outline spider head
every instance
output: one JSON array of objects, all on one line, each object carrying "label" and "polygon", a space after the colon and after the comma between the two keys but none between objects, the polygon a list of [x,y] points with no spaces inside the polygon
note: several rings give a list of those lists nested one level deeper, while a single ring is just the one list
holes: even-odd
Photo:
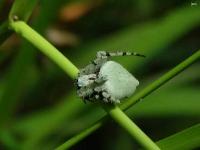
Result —
[{"label": "spider head", "polygon": [[82,75],[78,77],[77,81],[77,85],[80,89],[82,87],[86,87],[94,83],[94,82],[96,78],[96,74],[91,74],[87,75]]}]

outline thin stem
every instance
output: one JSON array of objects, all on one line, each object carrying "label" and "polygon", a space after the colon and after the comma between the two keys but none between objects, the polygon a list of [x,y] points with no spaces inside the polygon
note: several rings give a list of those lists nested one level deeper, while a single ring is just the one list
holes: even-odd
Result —
[{"label": "thin stem", "polygon": [[119,107],[115,105],[109,106],[105,105],[104,107],[105,109],[112,118],[123,128],[133,137],[146,149],[149,150],[160,150],[160,149],[145,133],[129,118]]},{"label": "thin stem", "polygon": [[84,138],[86,134],[90,134],[91,131],[95,131],[97,128],[101,127],[102,123],[103,122],[98,122],[100,123],[96,123],[93,127],[92,125],[92,128],[85,129],[84,132],[80,132],[77,136],[72,137],[72,138],[61,145],[54,150],[63,150],[68,149],[77,143],[77,140]]},{"label": "thin stem", "polygon": [[[169,80],[174,77],[182,71],[191,65],[200,58],[200,50],[196,50],[198,51],[191,56],[182,62],[167,73],[162,76],[158,79],[149,85],[143,90],[139,92],[131,98],[130,99],[126,104],[126,102],[121,106],[122,110],[125,110],[132,106],[135,103],[140,100],[140,99],[145,97],[151,93]],[[99,128],[100,128],[100,126],[96,126],[96,124],[102,123],[103,126],[103,122],[106,117],[107,116],[104,116],[98,121],[88,128],[86,129],[88,130],[83,130],[81,133],[82,136],[78,137],[80,138],[76,138],[77,141],[75,142],[74,140],[74,144],[78,143],[80,141],[95,131]],[[74,136],[77,137],[77,135]],[[72,138],[74,138],[73,136]],[[73,146],[72,144],[71,146]],[[68,148],[70,148],[69,146]]]},{"label": "thin stem", "polygon": [[78,74],[78,70],[68,59],[51,44],[44,38],[34,30],[25,23],[26,22],[20,21],[14,21],[10,23],[10,26],[13,30],[26,39],[52,60],[61,68],[72,78],[74,79],[77,75]]}]

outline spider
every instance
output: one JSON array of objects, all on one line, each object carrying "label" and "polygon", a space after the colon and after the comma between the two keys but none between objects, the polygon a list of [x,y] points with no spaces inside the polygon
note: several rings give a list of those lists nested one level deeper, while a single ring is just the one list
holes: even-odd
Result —
[{"label": "spider", "polygon": [[80,97],[85,101],[83,102],[90,101],[94,102],[97,101],[102,101],[106,103],[120,103],[120,100],[126,98],[130,96],[135,92],[136,88],[139,84],[139,81],[122,66],[118,63],[110,60],[110,57],[117,56],[129,56],[131,55],[145,57],[144,55],[139,54],[135,52],[114,52],[98,51],[96,55],[96,58],[88,65],[85,68],[81,69],[76,80],[77,93],[79,97]]}]

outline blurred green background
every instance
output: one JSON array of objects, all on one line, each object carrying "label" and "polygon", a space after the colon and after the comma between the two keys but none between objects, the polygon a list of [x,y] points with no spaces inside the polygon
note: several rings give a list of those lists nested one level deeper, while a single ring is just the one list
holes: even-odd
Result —
[{"label": "blurred green background", "polygon": [[[148,56],[144,59],[133,57],[123,57],[114,58],[114,60],[120,63],[128,69],[141,82],[138,91],[156,79],[199,49],[200,45],[200,1],[182,0],[157,1],[155,0],[98,0],[94,1],[90,0],[59,0],[53,1],[41,0],[36,6],[29,21],[30,26],[40,33],[54,45],[68,58],[77,66],[81,68],[88,64],[94,57],[97,51],[101,50],[114,51],[120,50],[125,51],[135,51]],[[102,109],[91,103],[84,104],[77,96],[75,91],[74,82],[58,67],[29,43],[18,36],[14,34],[0,45],[0,149],[39,149],[46,150],[54,148],[92,124],[106,113]],[[127,112],[132,119],[136,122],[140,128],[155,141],[162,139],[173,134],[200,122],[200,61],[196,63],[153,93],[128,110]],[[95,132],[72,148],[76,150],[81,149],[110,149],[117,150],[124,149],[129,150],[138,148],[138,146],[127,133],[111,120],[105,124],[101,129]],[[0,20],[1,26],[6,19],[13,2],[13,0],[0,0]],[[195,3],[198,5],[191,5]]]}]

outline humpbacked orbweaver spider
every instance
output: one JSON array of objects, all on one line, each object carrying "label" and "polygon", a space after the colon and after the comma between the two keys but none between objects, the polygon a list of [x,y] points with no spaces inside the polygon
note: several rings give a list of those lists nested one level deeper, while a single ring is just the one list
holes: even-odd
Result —
[{"label": "humpbacked orbweaver spider", "polygon": [[110,57],[115,56],[129,56],[131,55],[145,57],[144,55],[139,54],[135,52],[114,52],[98,51],[96,57],[92,62],[92,63],[86,66],[85,68],[81,69],[76,80],[77,92],[78,96],[81,97],[86,103],[86,100],[91,101],[102,101],[106,103],[120,103],[120,99],[126,98],[130,96],[135,92],[136,88],[139,84],[139,81],[130,73],[122,66],[118,63],[114,61],[109,60]]}]

